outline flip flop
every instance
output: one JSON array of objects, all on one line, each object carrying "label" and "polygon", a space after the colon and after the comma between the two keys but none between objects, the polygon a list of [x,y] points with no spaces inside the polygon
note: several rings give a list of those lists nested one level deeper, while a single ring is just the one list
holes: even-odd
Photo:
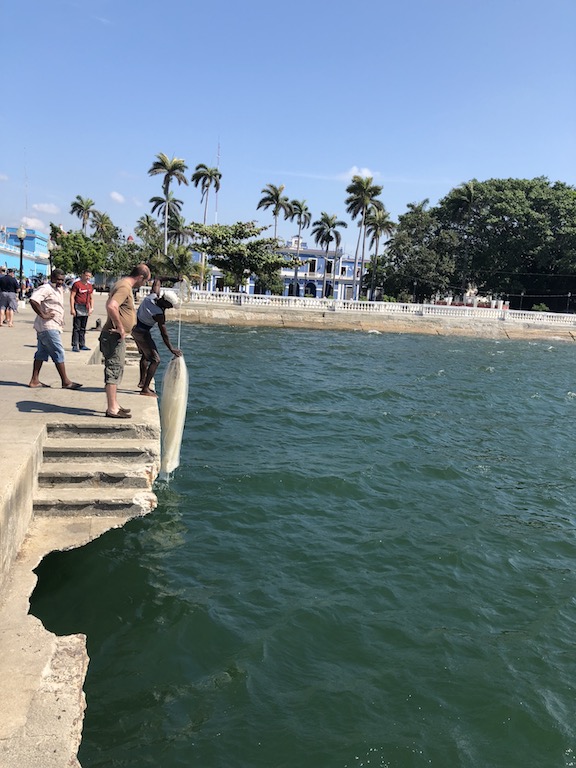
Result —
[{"label": "flip flop", "polygon": [[147,392],[142,391],[141,390],[140,395],[145,396],[157,398],[157,393],[153,391]]},{"label": "flip flop", "polygon": [[40,383],[36,385],[28,384],[29,388],[51,388],[51,385],[48,385],[44,383]]},{"label": "flip flop", "polygon": [[71,390],[75,390],[81,388],[83,385],[79,383],[74,383],[74,382],[69,385],[61,387],[64,389]]},{"label": "flip flop", "polygon": [[122,419],[128,419],[133,418],[130,416],[132,415],[120,410],[118,413],[114,414],[108,411],[105,412],[105,416],[109,418]]}]

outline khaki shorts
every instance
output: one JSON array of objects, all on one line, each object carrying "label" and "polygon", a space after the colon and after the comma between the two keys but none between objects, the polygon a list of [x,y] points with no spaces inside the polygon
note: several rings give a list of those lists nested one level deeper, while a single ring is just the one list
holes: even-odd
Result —
[{"label": "khaki shorts", "polygon": [[125,357],[126,343],[125,339],[121,339],[118,333],[103,330],[99,338],[100,350],[104,358],[104,376],[105,384],[119,384],[122,379],[125,362]]}]

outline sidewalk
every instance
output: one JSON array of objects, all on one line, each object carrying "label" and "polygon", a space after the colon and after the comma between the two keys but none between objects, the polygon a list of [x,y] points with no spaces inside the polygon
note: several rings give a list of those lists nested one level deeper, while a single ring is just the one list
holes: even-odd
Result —
[{"label": "sidewalk", "polygon": [[[135,429],[147,430],[153,437],[147,441],[159,455],[159,420],[157,400],[140,396],[137,387],[139,373],[137,364],[127,365],[119,394],[120,405],[131,409],[133,418],[124,422],[104,418],[106,403],[98,345],[99,331],[94,328],[96,319],[105,320],[105,295],[96,295],[95,311],[89,319],[86,342],[91,351],[76,353],[70,352],[71,318],[68,314],[63,338],[68,376],[83,386],[75,391],[62,389],[56,368],[51,361],[43,365],[40,378],[50,388],[29,389],[36,338],[33,323],[35,316],[29,305],[16,314],[13,327],[0,327],[0,466],[3,470],[0,495],[0,768],[60,768],[79,765],[76,756],[81,735],[84,706],[83,683],[88,662],[84,636],[57,637],[46,631],[35,617],[29,615],[29,598],[37,581],[33,570],[48,552],[82,546],[111,528],[123,526],[127,517],[97,514],[33,517],[32,510],[49,425],[75,437],[95,430],[120,435],[122,426],[133,424]],[[153,468],[148,474],[148,485],[153,482],[156,473]],[[76,441],[65,436],[60,441],[70,444]],[[61,468],[69,459],[53,465]],[[89,455],[84,466],[91,468]]]}]

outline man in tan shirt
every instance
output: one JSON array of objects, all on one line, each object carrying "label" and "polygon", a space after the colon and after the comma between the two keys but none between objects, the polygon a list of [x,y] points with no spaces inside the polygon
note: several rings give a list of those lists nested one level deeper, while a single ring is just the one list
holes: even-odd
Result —
[{"label": "man in tan shirt", "polygon": [[105,364],[105,388],[107,400],[106,417],[126,419],[131,418],[129,410],[120,407],[117,398],[117,388],[122,379],[125,362],[126,335],[131,333],[132,329],[136,323],[136,315],[133,298],[133,291],[139,288],[150,279],[151,274],[147,264],[139,263],[132,271],[130,275],[117,281],[110,293],[106,306],[108,316],[100,336],[100,349],[103,355]]}]

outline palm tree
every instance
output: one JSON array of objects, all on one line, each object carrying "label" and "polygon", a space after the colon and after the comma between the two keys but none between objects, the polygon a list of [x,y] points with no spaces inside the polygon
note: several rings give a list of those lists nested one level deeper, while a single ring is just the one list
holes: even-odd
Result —
[{"label": "palm tree", "polygon": [[302,229],[306,228],[310,225],[311,219],[311,213],[306,205],[306,201],[293,200],[289,202],[289,209],[286,218],[291,221],[297,220],[298,224],[297,249],[296,255],[293,259],[294,267],[294,279],[293,296],[299,295],[298,284],[298,269],[301,264],[299,256],[300,250]]},{"label": "palm tree", "polygon": [[[360,216],[359,227],[359,235],[355,255],[353,283],[353,298],[358,299],[360,290],[356,291],[356,284],[360,287],[364,265],[366,232],[365,227],[365,220],[369,207],[379,208],[383,207],[382,201],[375,199],[381,194],[383,187],[373,184],[373,178],[355,175],[346,190],[348,196],[346,200],[347,210],[353,220]],[[359,248],[362,239],[362,255],[360,273],[357,280]]]},{"label": "palm tree", "polygon": [[71,203],[70,214],[78,216],[82,221],[82,230],[84,235],[86,235],[86,230],[88,222],[93,213],[93,209],[95,202],[89,198],[84,198],[79,195],[77,195],[74,201]]},{"label": "palm tree", "polygon": [[389,213],[383,208],[371,208],[366,216],[365,223],[366,231],[370,238],[369,248],[374,248],[373,265],[370,295],[370,300],[374,300],[376,273],[376,268],[378,261],[378,254],[380,239],[385,235],[391,236],[395,228],[395,224],[390,218]]},{"label": "palm tree", "polygon": [[290,210],[290,202],[287,196],[282,194],[285,188],[284,184],[277,187],[272,184],[268,184],[261,192],[263,196],[257,205],[257,209],[263,208],[264,209],[272,208],[274,219],[274,238],[277,238],[277,226],[279,213],[283,212],[285,218],[289,218]]},{"label": "palm tree", "polygon": [[[187,166],[184,160],[173,156],[170,160],[164,153],[159,153],[148,172],[150,176],[161,174],[164,176],[162,186],[164,197],[167,202],[171,183],[174,180],[181,184],[188,185],[188,180],[185,174]],[[167,205],[164,209],[164,254],[167,255],[168,241],[168,219],[169,211]]]},{"label": "palm tree", "polygon": [[[208,201],[210,187],[213,185],[216,195],[220,188],[220,183],[222,175],[218,168],[210,167],[204,164],[198,164],[191,178],[196,188],[200,185],[201,189],[201,203],[204,199],[204,205],[203,224],[206,225]],[[201,256],[203,269],[202,274],[206,275],[206,254],[203,252]]]},{"label": "palm tree", "polygon": [[210,187],[213,185],[216,194],[220,189],[220,183],[222,175],[218,168],[210,167],[204,164],[198,164],[196,167],[191,179],[195,187],[201,186],[201,204],[204,200],[204,208],[203,223],[206,224],[207,214],[208,199]]},{"label": "palm tree", "polygon": [[[172,192],[168,192],[166,197],[156,196],[151,198],[149,202],[152,203],[152,213],[158,211],[159,215],[163,217],[165,221],[165,228],[167,225],[169,218],[175,215],[179,216],[184,202],[175,198]],[[167,248],[166,234],[168,230],[165,230],[165,244]]]},{"label": "palm tree", "polygon": [[134,229],[135,233],[145,244],[149,244],[152,242],[156,242],[160,233],[158,226],[158,221],[151,214],[145,214],[138,219]]},{"label": "palm tree", "polygon": [[118,236],[118,230],[107,213],[93,210],[92,213],[92,219],[93,235],[94,239],[104,243],[112,243]]},{"label": "palm tree", "polygon": [[337,215],[330,215],[325,212],[321,212],[320,219],[312,223],[313,228],[312,233],[317,244],[325,248],[325,257],[324,274],[322,292],[322,297],[326,298],[326,285],[328,256],[330,245],[334,241],[334,254],[332,275],[333,279],[333,296],[335,295],[336,277],[336,268],[337,252],[341,242],[341,235],[337,228],[347,228],[347,223],[337,219]]},{"label": "palm tree", "polygon": [[169,240],[179,246],[184,244],[185,246],[190,236],[190,231],[187,227],[186,222],[184,217],[175,213],[171,213],[169,216]]}]

